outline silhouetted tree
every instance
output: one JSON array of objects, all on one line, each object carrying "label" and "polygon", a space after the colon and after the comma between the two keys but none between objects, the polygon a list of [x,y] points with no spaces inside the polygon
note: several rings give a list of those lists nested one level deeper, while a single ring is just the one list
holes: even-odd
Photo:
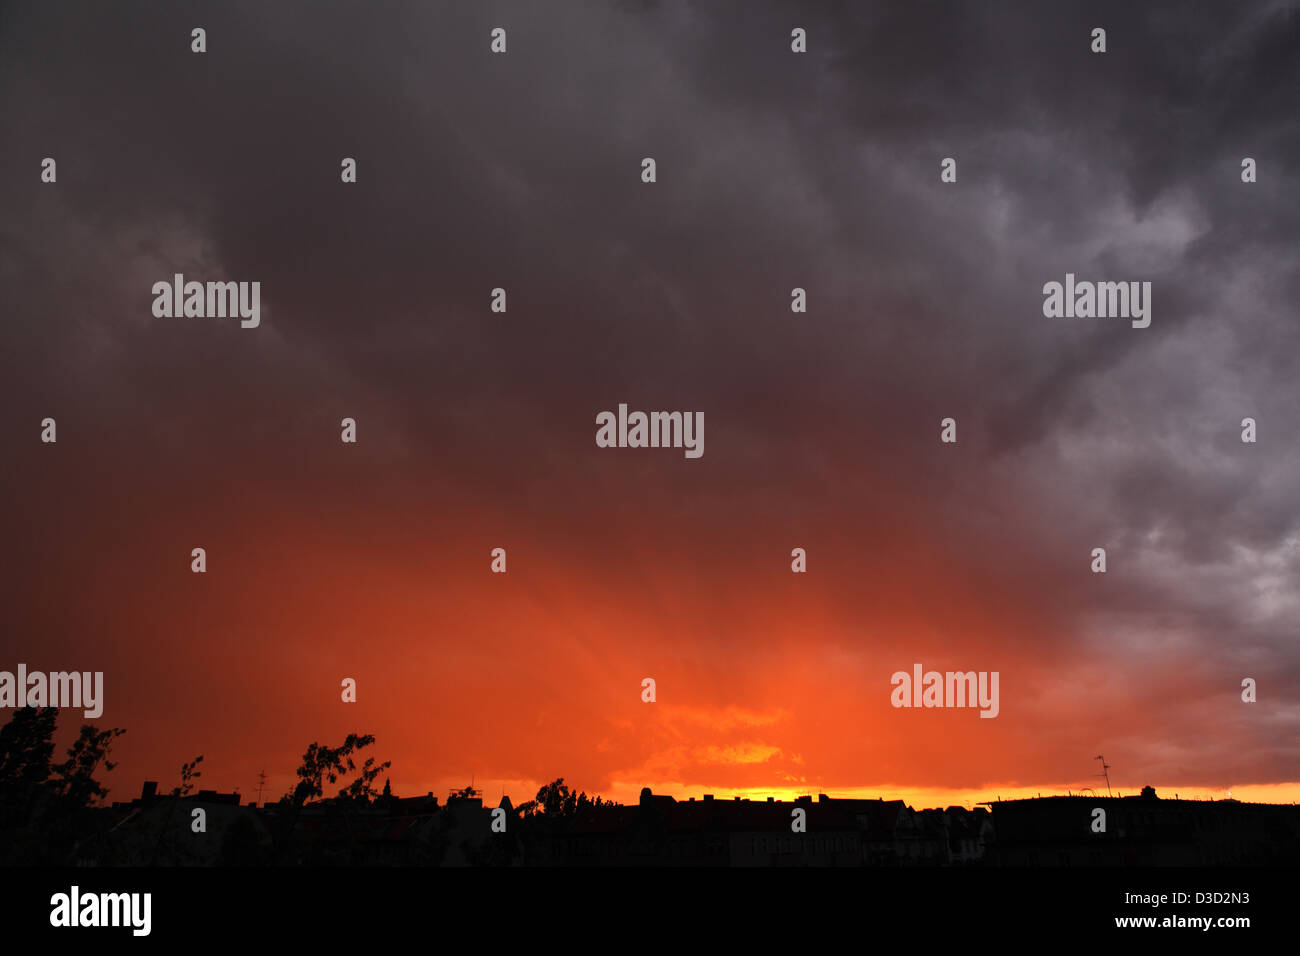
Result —
[{"label": "silhouetted tree", "polygon": [[550,833],[565,832],[571,829],[578,818],[595,808],[615,805],[598,797],[591,799],[583,792],[574,792],[565,783],[563,778],[558,778],[538,789],[536,799],[522,804],[515,811],[522,831]]},{"label": "silhouetted tree", "polygon": [[595,807],[612,806],[611,802],[603,801],[601,797],[589,798],[584,792],[576,793],[570,790],[561,777],[539,789],[535,801],[530,801],[520,806],[519,810],[520,816],[529,816],[539,811],[551,819],[570,819]]},{"label": "silhouetted tree", "polygon": [[173,789],[173,796],[182,797],[188,796],[193,790],[193,779],[201,776],[201,772],[196,770],[197,765],[203,761],[203,755],[199,755],[193,761],[183,764],[181,771],[181,786]]},{"label": "silhouetted tree", "polygon": [[174,859],[178,851],[177,834],[173,826],[173,819],[176,807],[176,800],[188,796],[193,790],[193,779],[202,775],[195,768],[204,760],[203,756],[199,755],[193,760],[181,766],[181,785],[174,788],[171,795],[174,798],[168,807],[150,861],[150,865],[156,865],[165,848]]},{"label": "silhouetted tree", "polygon": [[[373,783],[379,774],[390,767],[392,761],[386,761],[381,764],[375,764],[374,758],[368,758],[358,772],[358,776],[348,786],[341,788],[338,794],[339,800],[368,805],[378,796],[378,792],[373,788]],[[349,770],[354,769],[349,761]]]},{"label": "silhouetted tree", "polygon": [[[302,763],[296,772],[299,782],[292,793],[282,799],[292,807],[301,808],[309,801],[323,796],[325,782],[334,783],[342,776],[356,770],[353,754],[374,742],[374,735],[349,734],[340,748],[329,748],[313,742],[304,754]],[[374,796],[373,782],[381,772],[391,766],[390,760],[376,766],[371,758],[366,761],[359,778],[339,791],[340,797],[369,799]]]},{"label": "silhouetted tree", "polygon": [[77,808],[87,807],[94,799],[104,797],[109,792],[93,776],[102,762],[106,771],[112,771],[117,764],[107,759],[114,740],[126,731],[118,728],[100,731],[91,725],[83,725],[75,742],[67,751],[68,760],[54,767],[56,792]]},{"label": "silhouetted tree", "polygon": [[78,842],[94,832],[94,818],[86,814],[92,803],[109,792],[94,776],[101,768],[111,771],[116,764],[108,759],[113,741],[125,731],[120,729],[100,730],[84,724],[62,763],[52,764],[57,708],[19,708],[0,731],[0,832],[0,854],[9,862],[54,864],[65,863],[77,852]]},{"label": "silhouetted tree", "polygon": [[26,825],[35,809],[42,789],[51,772],[51,761],[54,749],[53,737],[58,709],[25,707],[15,711],[9,722],[0,729],[0,830]]},{"label": "silhouetted tree", "polygon": [[[333,784],[346,774],[358,771],[355,759],[357,752],[373,743],[374,735],[349,734],[341,746],[333,748],[313,742],[304,754],[302,763],[296,772],[298,782],[293,791],[285,795],[279,802],[282,809],[277,837],[277,847],[282,856],[289,851],[294,830],[302,810],[311,801],[323,797],[325,783]],[[376,763],[373,758],[367,758],[354,780],[340,789],[333,799],[321,802],[328,815],[340,814],[348,832],[348,852],[355,852],[354,814],[359,808],[368,806],[377,795],[373,784],[379,775],[391,766],[391,762]],[[321,845],[305,847],[314,855],[312,862],[339,862],[325,857]]]},{"label": "silhouetted tree", "polygon": [[577,794],[572,793],[561,777],[541,787],[536,796],[536,801],[544,814],[553,819],[570,816],[576,811]]}]

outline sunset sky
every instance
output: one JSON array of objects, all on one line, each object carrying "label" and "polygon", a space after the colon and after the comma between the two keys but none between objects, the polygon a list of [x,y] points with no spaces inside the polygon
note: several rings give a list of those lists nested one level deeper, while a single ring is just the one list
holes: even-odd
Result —
[{"label": "sunset sky", "polygon": [[[1300,200],[1300,21],[1296,4],[692,3],[603,3],[9,4],[0,9],[0,493],[0,669],[104,671],[104,726],[125,727],[107,783],[115,800],[134,797],[145,779],[176,786],[182,762],[203,753],[201,786],[252,794],[262,768],[279,797],[308,744],[368,731],[399,795],[475,785],[521,802],[552,778],[627,802],[644,786],[680,796],[882,795],[928,806],[1096,786],[1104,753],[1115,789],[1291,802],[1300,798]],[[154,317],[152,284],[173,277],[261,282],[261,326],[244,330],[236,319]],[[892,708],[890,675],[913,667],[1000,672],[1000,711]],[[1065,278],[1152,282],[1152,323],[1044,317],[1042,286]],[[703,411],[706,451],[597,448],[595,416],[618,408]],[[940,443],[940,419],[957,419],[958,443]],[[790,52],[792,28],[807,29],[808,54]],[[791,313],[791,288],[807,289],[808,313]],[[340,442],[341,418],[356,418],[358,443]],[[957,158],[957,183],[940,183],[942,158]],[[193,547],[207,549],[207,574],[190,573]],[[342,157],[357,159],[358,182],[340,182]],[[489,311],[492,288],[507,289],[508,312]],[[507,54],[488,50],[496,26],[508,30]],[[1106,54],[1088,50],[1095,26],[1108,30]],[[1242,157],[1258,161],[1258,183],[1241,182]],[[1107,549],[1108,573],[1090,573],[1094,547]],[[1239,440],[1245,416],[1258,420],[1258,443]],[[207,53],[190,52],[192,28],[207,29]],[[42,158],[57,159],[57,183],[40,182]],[[507,574],[489,572],[495,547],[507,549]],[[44,417],[57,419],[57,444],[39,440]],[[807,549],[807,574],[790,572],[794,547]],[[340,701],[342,678],[358,681],[357,703]],[[656,158],[658,182],[641,182],[642,158]],[[1257,680],[1258,702],[1241,701],[1242,678]],[[642,678],[657,680],[657,702],[641,702]]]}]

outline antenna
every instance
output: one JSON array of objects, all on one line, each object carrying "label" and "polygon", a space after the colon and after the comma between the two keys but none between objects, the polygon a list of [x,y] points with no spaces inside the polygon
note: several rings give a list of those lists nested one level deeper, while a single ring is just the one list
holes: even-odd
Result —
[{"label": "antenna", "polygon": [[259,772],[258,778],[259,784],[257,791],[257,803],[262,804],[261,795],[265,787],[266,777],[264,770]]},{"label": "antenna", "polygon": [[1111,794],[1108,772],[1111,766],[1106,763],[1103,755],[1099,755],[1094,758],[1102,762],[1103,772],[1100,776],[1103,776],[1106,780],[1109,797]]}]

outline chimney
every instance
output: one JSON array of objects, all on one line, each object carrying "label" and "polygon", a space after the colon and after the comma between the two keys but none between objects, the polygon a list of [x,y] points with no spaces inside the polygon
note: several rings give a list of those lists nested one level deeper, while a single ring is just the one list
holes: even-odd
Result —
[{"label": "chimney", "polygon": [[158,783],[155,781],[144,781],[141,797],[142,801],[150,801],[156,798]]}]

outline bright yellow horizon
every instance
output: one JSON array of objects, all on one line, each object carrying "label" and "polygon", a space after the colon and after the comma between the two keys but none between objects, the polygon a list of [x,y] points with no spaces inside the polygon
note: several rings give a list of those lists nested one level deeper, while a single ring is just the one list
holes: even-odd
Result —
[{"label": "bright yellow horizon", "polygon": [[[766,800],[769,796],[782,801],[791,801],[800,796],[825,793],[828,797],[901,800],[915,809],[945,808],[954,805],[968,808],[999,799],[1007,800],[1072,794],[1079,795],[1088,786],[1101,796],[1107,795],[1104,781],[1098,789],[1092,782],[1052,786],[989,785],[985,787],[951,789],[899,786],[853,787],[720,788],[713,789],[675,784],[650,785],[653,792],[670,794],[678,799],[700,798],[709,792],[717,799],[735,799]],[[1220,788],[1193,785],[1163,788],[1157,785],[1157,797],[1173,799],[1221,800],[1229,797],[1244,802],[1300,804],[1300,783],[1246,785]],[[621,803],[636,803],[642,787],[616,782],[608,796]],[[1136,796],[1143,785],[1112,784],[1111,791],[1114,796]]]},{"label": "bright yellow horizon", "polygon": [[[883,785],[868,787],[797,786],[760,788],[690,785],[674,782],[633,782],[615,781],[609,788],[592,791],[578,784],[576,790],[586,790],[589,797],[601,796],[625,805],[636,805],[643,785],[659,795],[670,795],[679,800],[698,799],[709,793],[717,800],[733,800],[737,797],[762,802],[769,797],[782,801],[823,793],[834,798],[902,800],[914,809],[945,808],[951,806],[973,807],[990,801],[1079,794],[1089,787],[1100,796],[1106,796],[1105,782],[1098,788],[1093,781],[1055,785],[1030,786],[993,784],[978,788],[929,788],[901,785]],[[1244,802],[1286,804],[1300,804],[1300,782],[1236,785],[1227,789],[1194,785],[1165,787],[1155,784],[1158,797],[1170,799],[1219,800],[1230,798]],[[485,802],[495,805],[504,791],[516,806],[534,798],[543,781],[512,780],[508,781],[480,781]],[[1144,784],[1126,784],[1112,783],[1111,791],[1114,796],[1135,796]],[[441,798],[453,787],[449,782],[440,787],[425,787],[415,792],[430,790]],[[394,789],[402,796],[410,796],[394,782]],[[565,779],[566,784],[574,789],[574,781]]]}]

